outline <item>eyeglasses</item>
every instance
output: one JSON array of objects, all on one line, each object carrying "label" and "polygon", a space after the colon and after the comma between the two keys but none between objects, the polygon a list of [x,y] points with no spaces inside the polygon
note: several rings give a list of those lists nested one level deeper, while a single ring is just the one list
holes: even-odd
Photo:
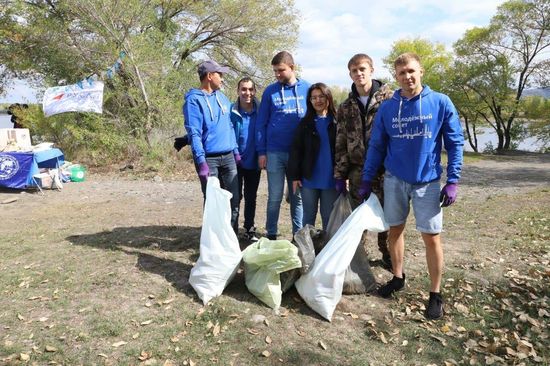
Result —
[{"label": "eyeglasses", "polygon": [[310,97],[310,100],[313,101],[319,100],[320,101],[328,99],[325,97],[327,96],[321,95],[317,96],[314,96]]}]

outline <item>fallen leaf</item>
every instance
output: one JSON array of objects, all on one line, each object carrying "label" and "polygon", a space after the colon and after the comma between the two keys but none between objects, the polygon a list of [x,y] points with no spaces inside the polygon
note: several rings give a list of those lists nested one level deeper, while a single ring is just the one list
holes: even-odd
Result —
[{"label": "fallen leaf", "polygon": [[174,366],[176,365],[175,362],[169,359],[167,359],[163,364],[163,366]]},{"label": "fallen leaf", "polygon": [[52,346],[46,345],[45,347],[45,351],[48,352],[57,352],[58,350],[57,348]]},{"label": "fallen leaf", "polygon": [[450,331],[450,327],[446,324],[444,325],[439,329],[444,333],[448,333]]},{"label": "fallen leaf", "polygon": [[193,360],[189,359],[189,366],[196,366],[196,364]]},{"label": "fallen leaf", "polygon": [[143,326],[151,324],[153,321],[154,320],[146,320],[148,321],[144,321],[139,324]]},{"label": "fallen leaf", "polygon": [[461,333],[463,333],[467,331],[466,328],[462,327],[464,326],[459,326],[458,328],[457,326],[457,331]]},{"label": "fallen leaf", "polygon": [[271,352],[267,350],[263,351],[261,354],[262,356],[267,358],[271,356]]},{"label": "fallen leaf", "polygon": [[267,320],[269,319],[264,319],[264,324],[269,327],[270,325],[269,321]]},{"label": "fallen leaf", "polygon": [[148,296],[149,299],[154,299],[155,297],[156,296],[151,294],[149,295]]},{"label": "fallen leaf", "polygon": [[323,350],[327,350],[327,346],[326,345],[323,341],[319,341],[318,344]]},{"label": "fallen leaf", "polygon": [[167,304],[169,304],[174,301],[174,298],[169,299],[165,300],[162,302],[162,303],[166,305]]},{"label": "fallen leaf", "polygon": [[302,337],[305,337],[306,335],[306,333],[304,331],[300,330],[296,330],[297,334]]},{"label": "fallen leaf", "polygon": [[38,319],[40,320],[38,321],[43,322],[45,322],[49,319],[46,317],[42,317]]},{"label": "fallen leaf", "polygon": [[438,341],[445,347],[447,346],[447,343],[445,339],[444,338],[433,335],[429,335],[432,336],[430,337]]},{"label": "fallen leaf", "polygon": [[113,342],[112,347],[117,348],[126,344],[128,343],[124,341],[119,341],[114,343]]},{"label": "fallen leaf", "polygon": [[247,328],[248,333],[252,334],[253,335],[258,335],[259,333],[260,332],[252,328]]},{"label": "fallen leaf", "polygon": [[138,358],[140,361],[144,361],[150,358],[151,356],[151,354],[145,351],[141,351],[140,356],[138,356]]},{"label": "fallen leaf", "polygon": [[382,343],[387,344],[388,344],[388,341],[387,341],[385,336],[383,332],[380,332],[378,335],[379,337],[382,342]]},{"label": "fallen leaf", "polygon": [[265,343],[270,344],[272,343],[272,340],[270,336],[266,336],[265,339]]},{"label": "fallen leaf", "polygon": [[218,322],[214,325],[212,332],[213,336],[217,337],[220,333],[220,326]]},{"label": "fallen leaf", "polygon": [[19,358],[22,361],[29,361],[30,359],[30,355],[24,353],[20,353]]},{"label": "fallen leaf", "polygon": [[132,335],[132,339],[137,339],[140,335],[140,333],[136,333]]},{"label": "fallen leaf", "polygon": [[107,355],[103,353],[99,353],[98,356],[105,358],[109,358],[108,357]]},{"label": "fallen leaf", "polygon": [[170,340],[172,343],[176,343],[179,342],[179,338],[178,336],[174,336],[170,338]]},{"label": "fallen leaf", "polygon": [[146,307],[151,307],[153,304],[151,302],[147,301],[144,305]]},{"label": "fallen leaf", "polygon": [[408,344],[408,342],[409,341],[405,340],[402,342],[402,346],[407,346]]},{"label": "fallen leaf", "polygon": [[25,320],[25,316],[24,318],[21,314],[17,314],[17,318],[22,321]]}]

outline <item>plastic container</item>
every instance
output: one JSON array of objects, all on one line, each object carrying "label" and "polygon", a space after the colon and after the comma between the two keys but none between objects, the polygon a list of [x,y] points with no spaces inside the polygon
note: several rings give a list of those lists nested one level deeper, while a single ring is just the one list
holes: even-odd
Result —
[{"label": "plastic container", "polygon": [[69,168],[70,174],[70,180],[73,182],[81,182],[85,180],[86,171],[84,167],[80,165],[76,164],[77,165],[74,165]]}]

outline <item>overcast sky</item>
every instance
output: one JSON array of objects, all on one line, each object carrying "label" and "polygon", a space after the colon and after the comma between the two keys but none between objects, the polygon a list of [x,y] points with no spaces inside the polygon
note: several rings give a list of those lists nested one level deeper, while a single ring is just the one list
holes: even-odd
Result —
[{"label": "overcast sky", "polygon": [[[367,53],[373,58],[375,66],[374,77],[390,77],[389,72],[383,67],[382,58],[388,54],[392,44],[399,39],[420,37],[445,44],[450,50],[455,41],[462,37],[465,30],[475,26],[486,26],[503,0],[400,0],[396,1],[352,0],[296,0],[296,5],[302,14],[298,48],[294,55],[296,61],[301,67],[301,77],[311,82],[324,82],[329,85],[349,86],[351,82],[348,75],[347,62],[355,53]],[[23,82],[16,82],[8,92],[0,99],[0,103],[11,102],[36,102],[36,98],[30,89]]]},{"label": "overcast sky", "polygon": [[296,5],[302,14],[298,49],[295,53],[295,61],[301,66],[301,76],[309,82],[323,82],[329,85],[349,86],[351,82],[347,69],[347,62],[355,53],[366,53],[374,59],[375,77],[390,77],[389,72],[383,67],[382,58],[389,54],[390,49],[395,40],[420,37],[435,42],[443,43],[450,51],[454,42],[461,38],[466,30],[475,26],[486,26],[503,0],[400,0],[396,1],[350,0],[296,0]]}]

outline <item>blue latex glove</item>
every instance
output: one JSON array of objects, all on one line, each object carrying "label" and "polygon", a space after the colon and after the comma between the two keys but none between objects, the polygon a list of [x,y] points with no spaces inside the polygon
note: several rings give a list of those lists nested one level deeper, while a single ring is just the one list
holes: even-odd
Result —
[{"label": "blue latex glove", "polygon": [[198,175],[201,182],[206,183],[209,175],[209,167],[207,163],[206,162],[202,162],[204,163],[199,164]]},{"label": "blue latex glove", "polygon": [[447,183],[442,189],[440,195],[441,208],[442,207],[447,207],[454,203],[456,201],[458,190],[458,185],[455,183]]},{"label": "blue latex glove", "polygon": [[371,182],[367,181],[362,181],[358,190],[358,194],[361,201],[367,200],[372,192],[372,187]]},{"label": "blue latex glove", "polygon": [[235,153],[234,156],[235,162],[238,167],[240,167],[242,163],[242,161],[241,157],[239,153]]},{"label": "blue latex glove", "polygon": [[338,194],[347,193],[346,184],[346,180],[344,179],[335,179],[335,188]]}]

